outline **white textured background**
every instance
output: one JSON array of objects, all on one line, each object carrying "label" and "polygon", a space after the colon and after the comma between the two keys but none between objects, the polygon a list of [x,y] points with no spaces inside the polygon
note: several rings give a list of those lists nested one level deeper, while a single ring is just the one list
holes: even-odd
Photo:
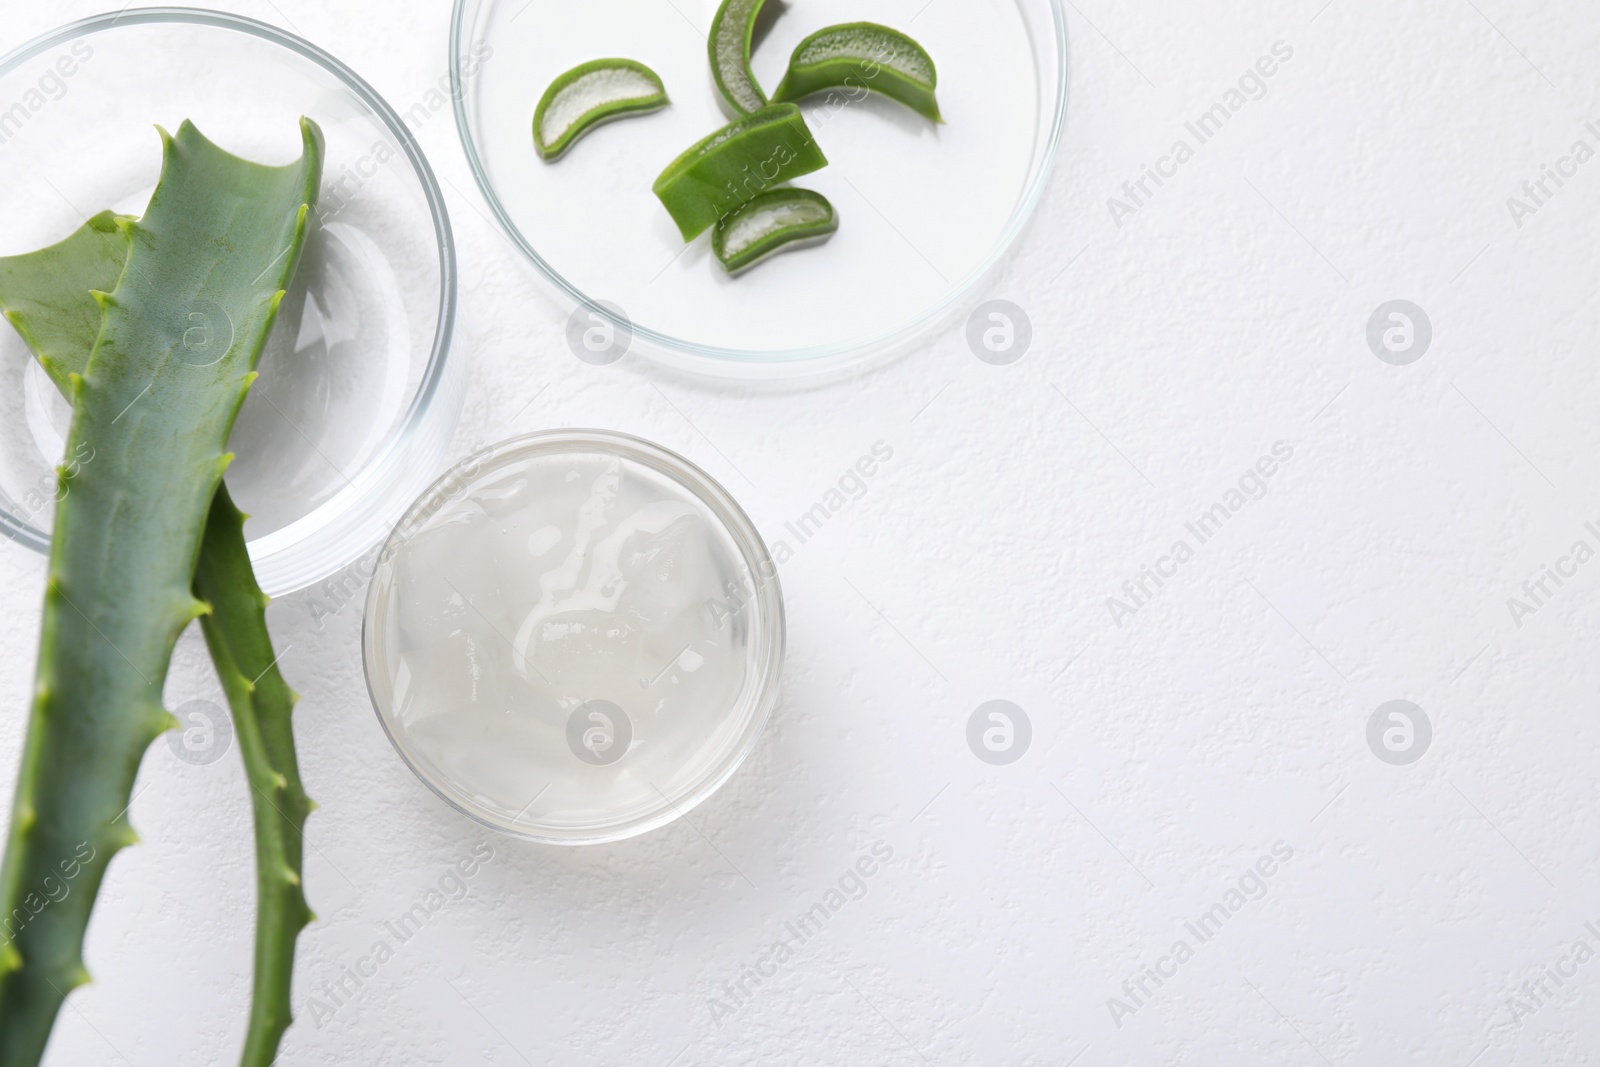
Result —
[{"label": "white textured background", "polygon": [[[894,365],[844,383],[760,395],[672,380],[634,361],[597,369],[572,359],[561,338],[565,315],[486,221],[446,113],[419,132],[449,196],[463,263],[458,351],[475,369],[460,444],[561,424],[623,428],[684,452],[727,483],[770,537],[817,501],[879,439],[895,451],[868,491],[784,568],[792,631],[782,704],[757,754],[723,792],[675,827],[617,846],[567,851],[500,840],[464,899],[447,907],[319,1028],[310,1003],[486,835],[429,795],[390,751],[361,684],[356,609],[316,627],[304,595],[274,607],[312,795],[308,891],[321,920],[304,935],[285,1064],[827,1064],[1568,1065],[1600,1058],[1600,959],[1535,1000],[1519,989],[1600,929],[1595,561],[1517,627],[1505,602],[1600,520],[1600,379],[1595,372],[1599,160],[1517,227],[1506,201],[1600,120],[1600,9],[1578,0],[1080,1],[1072,8],[1073,100],[1062,160],[1039,218],[991,292],[1025,307],[1037,334],[1031,353],[1007,369],[979,363],[954,328]],[[51,1064],[207,1065],[233,1060],[247,1003],[253,893],[245,788],[235,759],[186,767],[159,742],[146,760],[133,817],[146,842],[115,860],[90,934],[91,987],[73,996],[55,1035]],[[448,4],[245,0],[225,6],[296,29],[348,61],[403,110],[444,74]],[[9,797],[35,652],[43,560],[0,544],[0,792]],[[1119,228],[1105,203],[1281,39],[1295,51],[1270,88]],[[1105,604],[1279,440],[1295,455],[1153,601],[1117,627]],[[1280,840],[1294,857],[1119,1028],[1108,1004]],[[727,1019],[711,1003],[878,840],[895,858]],[[1411,367],[1382,364],[1366,346],[1366,319],[1391,298],[1416,300],[1433,318],[1433,347]],[[1031,750],[1006,768],[980,763],[964,740],[972,709],[995,697],[1017,702],[1034,723]],[[1377,705],[1399,697],[1424,707],[1436,736],[1420,762],[1393,768],[1368,750],[1365,725]],[[94,5],[3,2],[0,43],[9,47]],[[178,699],[208,692],[206,666],[191,643],[173,674]]]}]

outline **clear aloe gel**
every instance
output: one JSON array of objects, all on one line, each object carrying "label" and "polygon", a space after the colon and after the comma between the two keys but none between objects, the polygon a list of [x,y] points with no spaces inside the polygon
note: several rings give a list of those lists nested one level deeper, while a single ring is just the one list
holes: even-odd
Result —
[{"label": "clear aloe gel", "polygon": [[749,751],[775,700],[783,627],[781,598],[770,558],[749,521],[720,486],[685,460],[637,439],[586,431],[535,435],[502,445],[458,468],[425,495],[389,541],[369,595],[366,646],[368,676],[380,717],[399,751],[428,785],[467,814],[512,834],[565,843],[613,840],[668,822],[720,786]]}]

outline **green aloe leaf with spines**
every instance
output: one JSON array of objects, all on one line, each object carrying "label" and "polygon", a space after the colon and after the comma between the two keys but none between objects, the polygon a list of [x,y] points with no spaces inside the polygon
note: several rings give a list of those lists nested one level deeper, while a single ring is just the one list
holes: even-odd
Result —
[{"label": "green aloe leaf with spines", "polygon": [[25,255],[0,258],[0,308],[57,388],[71,401],[71,377],[84,374],[101,325],[101,308],[91,293],[113,290],[126,264],[129,244],[121,222],[133,220],[107,211],[92,217],[62,242]]},{"label": "green aloe leaf with spines", "polygon": [[[175,137],[162,133],[164,160],[160,183],[143,220],[115,219],[129,245],[126,262],[111,293],[95,293],[102,320],[85,370],[68,378],[73,412],[66,453],[94,458],[63,471],[50,558],[37,679],[0,882],[0,915],[25,917],[0,932],[0,1067],[34,1067],[39,1061],[64,998],[88,979],[81,952],[88,918],[111,857],[136,840],[127,816],[138,767],[150,742],[174,723],[160,699],[175,640],[187,624],[216,610],[194,595],[202,543],[228,461],[227,438],[255,374],[254,367],[304,245],[308,215],[320,182],[323,143],[315,125],[302,119],[302,158],[285,168],[252,164],[220,150],[186,121]],[[71,869],[70,892],[35,909],[31,903]]]},{"label": "green aloe leaf with spines", "polygon": [[234,506],[224,485],[218,489],[206,527],[193,585],[196,596],[211,607],[211,615],[201,618],[203,634],[232,711],[240,749],[252,793],[257,865],[257,907],[254,990],[241,1067],[268,1067],[275,1062],[279,1044],[292,1019],[290,996],[296,937],[314,919],[303,892],[304,823],[314,807],[301,782],[292,729],[292,710],[298,698],[281,676],[264,613],[268,600],[256,582],[246,548],[243,513]]},{"label": "green aloe leaf with spines", "polygon": [[[240,513],[223,485],[214,499],[201,548],[194,586],[196,596],[212,608],[200,621],[229,705],[251,789],[256,834],[257,904],[254,993],[242,1060],[243,1067],[270,1066],[290,1020],[289,999],[296,937],[312,917],[302,890],[303,825],[312,807],[301,782],[291,727],[295,696],[281,677],[264,614],[266,600],[254,578]],[[93,217],[64,241],[33,253],[0,259],[0,307],[58,389],[70,397],[72,375],[84,373],[100,327],[100,310],[90,292],[112,290],[126,265],[130,242],[116,215],[106,211]]]}]

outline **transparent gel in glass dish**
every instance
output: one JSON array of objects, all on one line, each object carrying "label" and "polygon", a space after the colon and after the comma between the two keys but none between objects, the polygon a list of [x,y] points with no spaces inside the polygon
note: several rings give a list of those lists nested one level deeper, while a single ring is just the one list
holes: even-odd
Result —
[{"label": "transparent gel in glass dish", "polygon": [[721,486],[684,458],[643,440],[605,431],[570,430],[535,434],[506,442],[466,460],[429,489],[400,522],[381,555],[368,596],[364,641],[367,680],[379,718],[399,753],[428,786],[463,813],[505,833],[563,845],[630,838],[673,820],[714,792],[750,753],[774,707],[784,648],[784,612],[776,568],[752,523]]},{"label": "transparent gel in glass dish", "polygon": [[[300,267],[278,315],[229,445],[237,457],[225,476],[234,500],[251,516],[245,530],[257,578],[270,595],[282,595],[318,582],[359,558],[388,533],[409,501],[444,468],[464,384],[449,356],[455,314],[456,268],[449,220],[438,185],[405,120],[354,72],[326,52],[284,30],[232,14],[185,8],[130,8],[65,25],[0,58],[0,100],[23,102],[0,118],[0,256],[29,252],[64,239],[97,211],[142,215],[159,176],[163,153],[155,124],[174,131],[186,118],[226,150],[262,163],[287,164],[300,154],[299,116],[315,119],[325,137],[324,180]],[[0,534],[43,552],[50,542],[56,491],[54,469],[61,461],[72,412],[12,329],[0,323]]]}]

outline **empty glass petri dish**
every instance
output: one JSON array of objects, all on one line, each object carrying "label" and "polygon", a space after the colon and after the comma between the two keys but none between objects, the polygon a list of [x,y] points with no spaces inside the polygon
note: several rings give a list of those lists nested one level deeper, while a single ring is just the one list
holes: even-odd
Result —
[{"label": "empty glass petri dish", "polygon": [[[251,517],[245,529],[259,581],[274,596],[313,584],[351,563],[384,537],[412,498],[445,466],[463,386],[449,359],[456,300],[456,271],[450,226],[438,185],[405,120],[341,62],[298,37],[248,18],[188,8],[126,9],[63,26],[0,58],[0,255],[27,252],[61,240],[99,210],[142,215],[159,175],[162,152],[154,124],[173,130],[186,118],[226,150],[263,163],[288,163],[300,154],[298,117],[308,115],[321,126],[326,142],[324,181],[301,267],[282,306],[229,446],[237,457],[225,476],[235,500]],[[49,545],[55,497],[54,467],[61,461],[70,411],[14,331],[0,325],[0,533],[43,552]]]},{"label": "empty glass petri dish", "polygon": [[752,749],[772,711],[784,652],[784,611],[776,567],[750,520],[720,485],[682,457],[638,438],[597,430],[564,430],[518,437],[469,458],[431,487],[404,516],[381,553],[365,608],[364,651],[368,684],[378,716],[395,747],[423,782],[458,810],[496,830],[549,843],[580,844],[620,840],[662,826],[697,805],[727,780]]},{"label": "empty glass petri dish", "polygon": [[[458,127],[471,168],[499,224],[566,302],[632,333],[633,350],[677,369],[725,377],[776,378],[822,373],[894,355],[965,307],[1023,231],[1049,181],[1063,128],[1068,88],[1067,28],[1060,0],[960,0],[892,6],[847,0],[765,5],[775,17],[753,54],[756,79],[769,91],[777,87],[800,40],[827,26],[873,18],[914,36],[937,62],[942,126],[886,98],[855,89],[802,100],[800,110],[831,165],[794,182],[828,197],[841,224],[828,243],[779,257],[735,279],[722,272],[705,235],[686,245],[651,189],[656,178],[680,153],[727,123],[708,67],[706,34],[719,0],[630,0],[577,4],[561,0],[456,0],[450,56]],[[622,56],[643,62],[661,75],[672,105],[662,112],[598,128],[553,164],[541,161],[534,149],[530,120],[541,95],[556,77],[585,60]]]}]

